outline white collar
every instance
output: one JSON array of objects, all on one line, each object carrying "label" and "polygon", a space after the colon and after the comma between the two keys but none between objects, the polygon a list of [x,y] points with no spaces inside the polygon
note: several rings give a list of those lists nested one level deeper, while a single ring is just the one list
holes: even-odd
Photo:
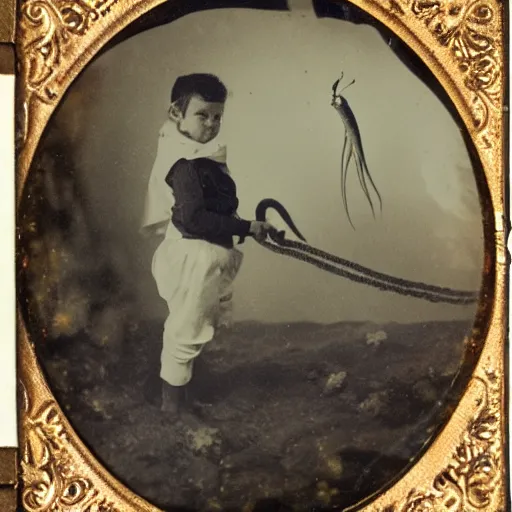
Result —
[{"label": "white collar", "polygon": [[227,149],[226,145],[218,136],[210,142],[204,144],[191,139],[179,131],[176,124],[169,120],[163,125],[160,136],[166,139],[164,152],[167,149],[173,153],[173,157],[177,160],[180,158],[190,159],[197,158],[209,158],[220,163],[226,163],[227,157]]}]

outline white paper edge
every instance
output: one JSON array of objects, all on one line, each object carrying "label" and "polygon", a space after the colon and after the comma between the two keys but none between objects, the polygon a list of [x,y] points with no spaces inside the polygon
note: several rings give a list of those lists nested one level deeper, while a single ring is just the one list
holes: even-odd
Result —
[{"label": "white paper edge", "polygon": [[0,245],[2,249],[0,260],[0,289],[2,293],[0,301],[0,411],[0,447],[18,447],[17,426],[16,373],[16,316],[15,312],[16,302],[15,271],[15,175],[14,110],[15,78],[11,75],[0,75],[0,190],[3,197],[0,200]]}]

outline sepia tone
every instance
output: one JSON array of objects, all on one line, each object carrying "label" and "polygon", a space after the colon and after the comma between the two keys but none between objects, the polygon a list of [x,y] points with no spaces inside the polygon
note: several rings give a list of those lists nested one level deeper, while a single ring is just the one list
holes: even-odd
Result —
[{"label": "sepia tone", "polygon": [[[505,274],[504,227],[500,211],[503,203],[501,174],[489,171],[501,168],[502,142],[500,137],[502,80],[498,27],[500,16],[497,6],[484,7],[470,3],[458,12],[423,6],[417,2],[393,2],[383,16],[382,7],[368,2],[363,7],[385,22],[422,55],[451,95],[468,127],[481,158],[494,205],[494,212],[486,211],[486,256],[484,297],[494,297],[494,305],[487,299],[481,307],[480,318],[487,322],[492,314],[490,328],[475,329],[467,347],[474,347],[475,357],[480,355],[482,337],[486,337],[483,353],[472,380],[452,419],[424,456],[409,473],[384,495],[368,505],[365,510],[426,510],[444,506],[447,510],[472,509],[497,510],[504,502],[501,413],[503,382],[502,350],[503,346],[503,281]],[[23,433],[27,442],[22,462],[24,481],[23,499],[31,510],[48,510],[54,505],[63,508],[77,505],[84,510],[93,506],[100,510],[152,509],[149,505],[134,496],[113,479],[92,459],[76,437],[38,372],[34,351],[24,333],[21,343],[24,416]],[[44,59],[53,58],[63,45],[78,56],[88,44],[101,46],[101,25],[111,19],[113,33],[134,18],[137,4],[132,4],[135,11],[131,13],[121,2],[106,6],[82,4],[78,6],[58,5],[62,16],[52,18],[53,4],[47,3],[52,36],[43,40],[55,51],[35,53],[32,43],[41,43],[31,30],[41,27],[35,22],[45,10],[32,11],[30,1],[22,5],[22,25],[25,33],[20,47],[25,59],[25,77],[24,108],[26,115],[22,129],[22,151],[20,155],[20,184],[25,181],[31,159],[44,124],[69,83],[79,69],[68,73],[61,68],[51,68]],[[476,16],[488,31],[485,58],[477,53],[460,55],[460,41],[455,37],[452,41],[444,23],[459,23],[463,35],[466,25],[474,21]],[[414,38],[420,33],[425,40],[435,41],[436,54],[427,56]],[[319,496],[328,503],[333,495],[323,483],[318,489]],[[61,40],[58,31],[67,30],[69,39]],[[47,493],[35,492],[42,484]]]}]

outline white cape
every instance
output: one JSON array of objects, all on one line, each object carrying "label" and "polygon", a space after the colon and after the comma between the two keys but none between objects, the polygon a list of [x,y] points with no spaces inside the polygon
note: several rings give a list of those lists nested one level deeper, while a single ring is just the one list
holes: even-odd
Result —
[{"label": "white cape", "polygon": [[150,232],[157,233],[164,233],[167,229],[167,236],[173,236],[173,238],[181,238],[179,231],[170,223],[174,198],[171,187],[165,182],[165,178],[175,163],[182,158],[189,160],[197,158],[209,158],[226,165],[227,157],[226,146],[219,141],[218,137],[208,143],[204,144],[191,140],[179,132],[174,122],[167,120],[160,130],[157,153],[148,185],[141,231],[144,235]]}]

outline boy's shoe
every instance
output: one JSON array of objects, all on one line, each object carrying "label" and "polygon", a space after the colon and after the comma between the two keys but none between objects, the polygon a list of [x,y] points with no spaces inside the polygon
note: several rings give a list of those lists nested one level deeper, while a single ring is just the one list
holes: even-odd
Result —
[{"label": "boy's shoe", "polygon": [[172,386],[165,382],[163,382],[162,387],[162,397],[161,408],[162,412],[169,413],[167,414],[177,415],[179,411],[182,394],[182,387]]}]

